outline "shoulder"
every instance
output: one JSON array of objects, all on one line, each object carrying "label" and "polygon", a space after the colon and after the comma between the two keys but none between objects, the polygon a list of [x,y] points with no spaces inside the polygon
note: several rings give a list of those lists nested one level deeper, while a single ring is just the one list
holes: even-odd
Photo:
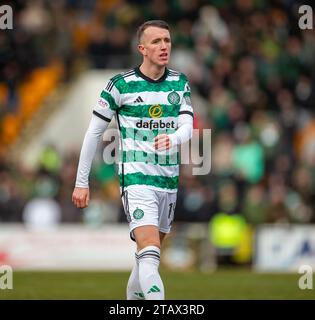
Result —
[{"label": "shoulder", "polygon": [[188,80],[187,76],[183,73],[179,71],[172,69],[168,69],[168,75],[171,77],[176,77],[180,80],[189,82],[188,81]]},{"label": "shoulder", "polygon": [[135,74],[135,70],[134,68],[117,74],[111,78],[110,79],[111,81],[116,82],[127,78],[134,75]]},{"label": "shoulder", "polygon": [[180,89],[178,90],[182,90],[186,92],[190,92],[190,89],[188,77],[183,73],[172,69],[168,69],[168,80],[170,81],[174,81],[179,84],[178,85]]},{"label": "shoulder", "polygon": [[135,69],[132,69],[125,71],[115,75],[116,76],[111,77],[108,82],[106,88],[110,92],[112,88],[115,87],[119,90],[121,87],[125,85],[128,78],[134,76],[135,74]]},{"label": "shoulder", "polygon": [[118,77],[119,75],[122,79],[127,80],[129,78],[130,78],[136,74],[135,68],[131,68],[133,69],[130,69],[119,74]]},{"label": "shoulder", "polygon": [[173,69],[168,68],[168,74],[172,76],[180,76],[181,74],[182,73],[178,71]]}]

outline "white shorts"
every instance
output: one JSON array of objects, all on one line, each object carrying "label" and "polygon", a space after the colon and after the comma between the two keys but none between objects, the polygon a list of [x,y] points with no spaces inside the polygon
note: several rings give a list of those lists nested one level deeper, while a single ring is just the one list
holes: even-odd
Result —
[{"label": "white shorts", "polygon": [[133,188],[125,191],[122,199],[125,212],[129,226],[131,239],[134,240],[133,233],[132,231],[137,227],[147,225],[153,225],[158,227],[159,231],[166,233],[170,232],[172,223],[174,218],[174,213],[176,204],[177,192],[173,193],[144,188]]}]

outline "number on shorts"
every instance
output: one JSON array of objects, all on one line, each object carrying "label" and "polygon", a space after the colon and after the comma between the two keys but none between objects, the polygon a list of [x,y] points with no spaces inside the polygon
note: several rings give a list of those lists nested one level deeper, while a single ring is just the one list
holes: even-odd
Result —
[{"label": "number on shorts", "polygon": [[169,226],[171,226],[174,218],[174,214],[176,202],[172,203],[170,203],[169,206],[168,220],[169,218],[170,220]]},{"label": "number on shorts", "polygon": [[169,205],[169,209],[168,218],[171,218],[172,211],[174,214],[175,208],[175,201],[174,203],[170,203]]}]

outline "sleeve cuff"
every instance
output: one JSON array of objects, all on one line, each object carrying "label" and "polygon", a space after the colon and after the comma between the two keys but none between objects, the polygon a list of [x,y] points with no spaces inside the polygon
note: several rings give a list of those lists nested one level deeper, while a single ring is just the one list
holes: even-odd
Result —
[{"label": "sleeve cuff", "polygon": [[75,187],[84,188],[89,188],[89,185],[84,185],[77,183],[76,182]]},{"label": "sleeve cuff", "polygon": [[169,134],[169,138],[171,143],[171,147],[170,145],[171,148],[178,145],[180,141],[179,142],[179,138],[175,135],[177,134],[173,133],[171,134]]}]

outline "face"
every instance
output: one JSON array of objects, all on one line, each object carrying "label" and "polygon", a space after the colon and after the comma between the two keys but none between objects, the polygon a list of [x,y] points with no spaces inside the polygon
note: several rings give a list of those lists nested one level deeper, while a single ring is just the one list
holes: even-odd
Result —
[{"label": "face", "polygon": [[171,40],[169,31],[165,29],[157,27],[149,26],[151,27],[146,28],[140,40],[140,45],[139,43],[138,48],[143,57],[151,63],[161,67],[167,65],[169,61],[171,48]]}]

